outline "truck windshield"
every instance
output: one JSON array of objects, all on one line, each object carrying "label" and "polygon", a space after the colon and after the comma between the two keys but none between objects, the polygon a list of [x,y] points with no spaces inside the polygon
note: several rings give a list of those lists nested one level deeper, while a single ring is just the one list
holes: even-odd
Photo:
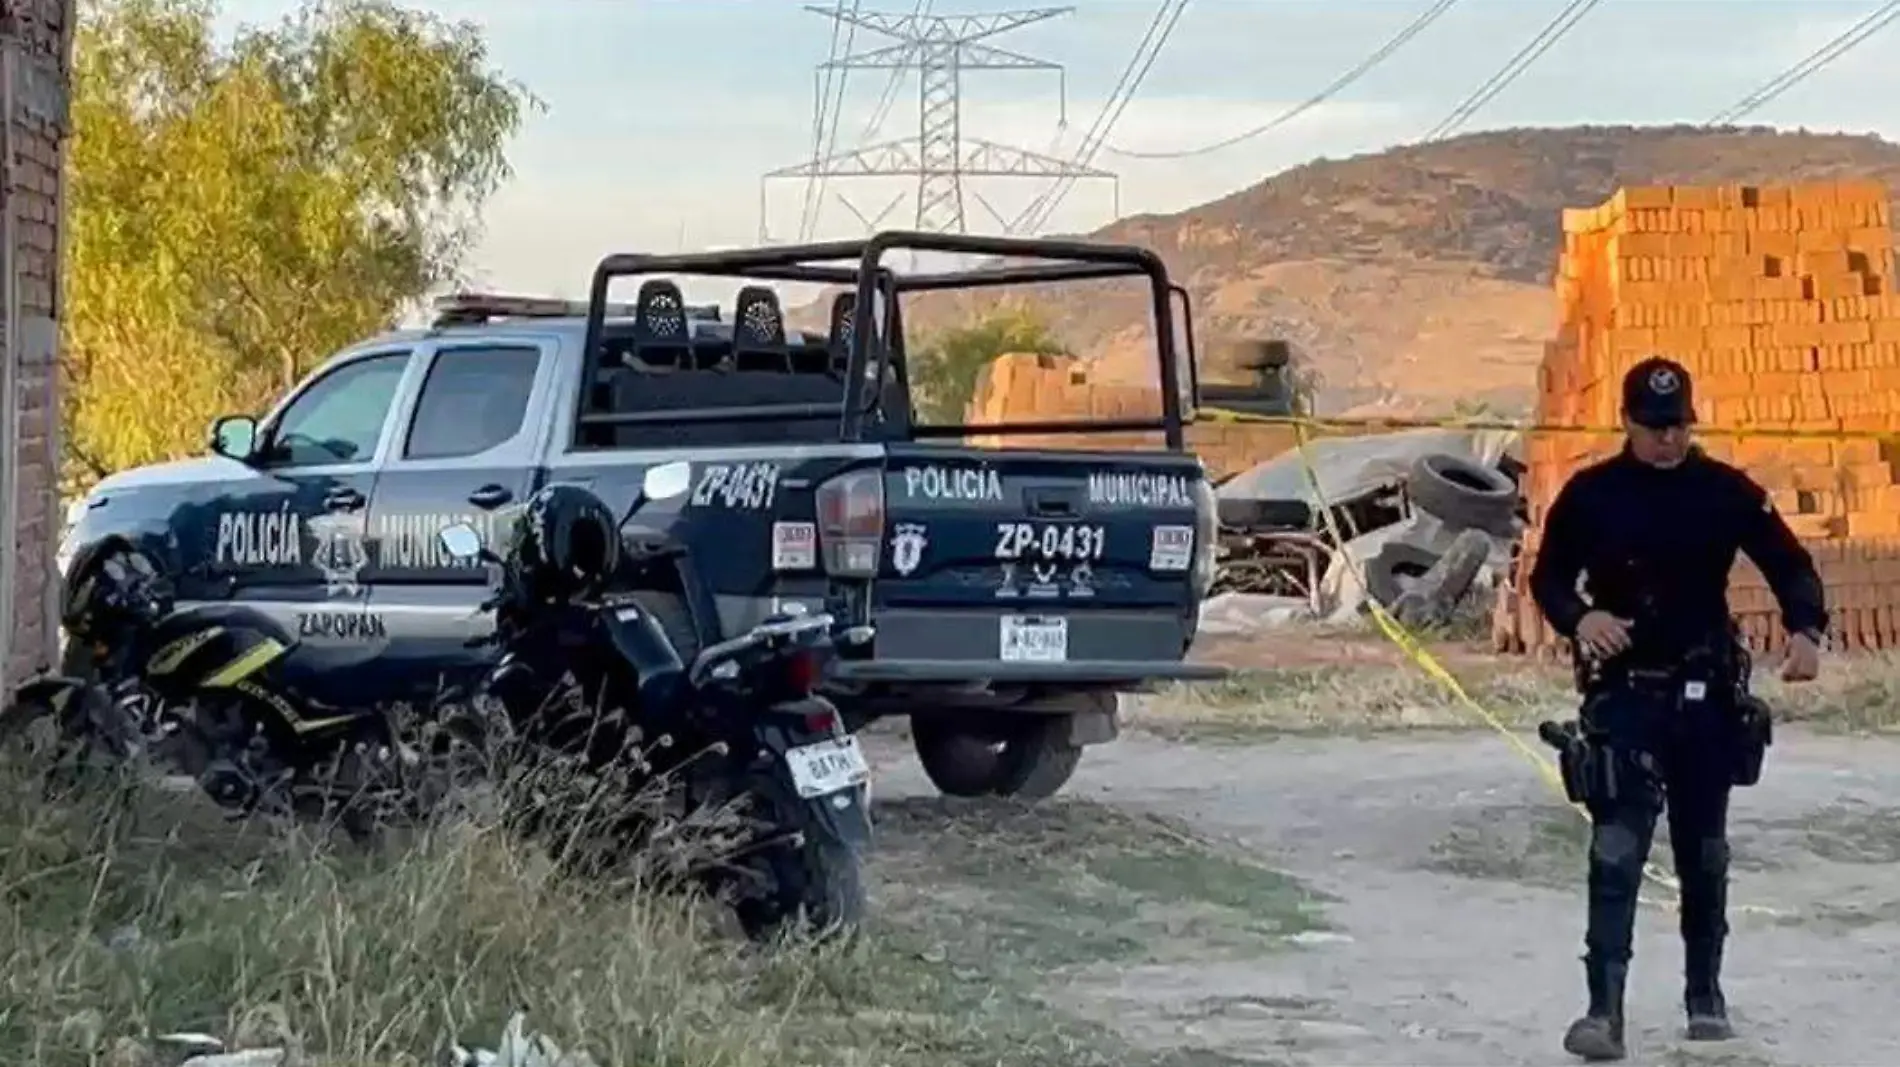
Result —
[{"label": "truck windshield", "polygon": [[[863,241],[665,256],[616,255],[601,262],[593,279],[585,341],[587,387],[581,391],[574,444],[586,448],[955,439],[982,444],[1081,434],[1125,434],[1179,451],[1193,402],[1193,347],[1185,296],[1153,253],[1131,246],[886,232]],[[977,262],[975,266],[895,270],[905,252]],[[1134,323],[1105,330],[1098,323]]]}]

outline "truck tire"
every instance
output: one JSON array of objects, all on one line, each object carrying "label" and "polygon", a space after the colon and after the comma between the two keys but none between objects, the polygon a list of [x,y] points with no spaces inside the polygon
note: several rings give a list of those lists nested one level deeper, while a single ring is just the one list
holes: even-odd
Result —
[{"label": "truck tire", "polygon": [[[1044,800],[1060,791],[1078,767],[1083,748],[1072,740],[1069,714],[1025,710],[1007,713],[1009,719],[1001,726],[960,722],[955,714],[919,716],[912,721],[913,743],[927,777],[945,795],[959,797],[1000,796]],[[1084,696],[1094,711],[1114,712],[1114,693],[1092,693]]]},{"label": "truck tire", "polygon": [[1456,455],[1440,453],[1421,456],[1414,462],[1406,484],[1412,501],[1418,510],[1436,517],[1451,529],[1478,529],[1503,536],[1512,536],[1518,497],[1517,485],[1504,473]]}]

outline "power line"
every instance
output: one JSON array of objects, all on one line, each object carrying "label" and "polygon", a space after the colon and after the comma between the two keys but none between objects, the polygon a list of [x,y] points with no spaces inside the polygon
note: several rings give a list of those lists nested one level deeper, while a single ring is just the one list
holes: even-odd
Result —
[{"label": "power line", "polygon": [[[1091,140],[1097,138],[1116,101],[1129,83],[1141,59],[1155,39],[1169,9],[1169,0],[1162,0],[1132,55],[1104,103],[1078,145],[1074,159],[1079,163]],[[1025,232],[1032,220],[1063,183],[1059,179],[1039,193],[1008,228],[1011,233]]]},{"label": "power line", "polygon": [[[1161,0],[1153,19],[1100,113],[1078,146],[1072,163],[1079,168],[1089,167],[1138,90],[1188,5],[1189,0]],[[1066,175],[1059,179],[1021,213],[1009,228],[1014,233],[1033,233],[1043,226],[1074,187],[1077,177]]]},{"label": "power line", "polygon": [[1707,126],[1732,125],[1738,120],[1760,109],[1822,69],[1900,17],[1900,0],[1891,0],[1797,63],[1761,86],[1740,101],[1708,120]]},{"label": "power line", "polygon": [[[819,158],[828,158],[836,152],[844,95],[850,71],[849,67],[839,66],[836,84],[836,92],[830,105],[830,127],[823,153]],[[818,179],[810,220],[809,230],[800,233],[800,243],[810,240],[816,229],[822,209],[824,195],[828,187],[829,176],[821,174]],[[853,4],[843,50],[847,54],[853,49],[858,26],[856,20],[863,6],[863,0],[856,0]]]},{"label": "power line", "polygon": [[1572,0],[1531,41],[1422,138],[1422,143],[1439,140],[1456,132],[1474,115],[1512,83],[1564,36],[1602,0]]},{"label": "power line", "polygon": [[[924,14],[921,4],[908,13],[863,10],[846,13],[829,6],[807,5],[806,10],[837,20],[846,20],[893,43],[852,51],[827,63],[859,70],[919,72],[917,136],[832,152],[817,162],[775,169],[761,176],[761,215],[766,215],[766,189],[774,180],[847,179],[902,176],[917,179],[916,228],[927,232],[966,233],[965,192],[995,214],[986,202],[964,186],[967,178],[1035,179],[1039,185],[1065,177],[1115,180],[1113,173],[1075,166],[1067,160],[966,135],[962,115],[962,88],[971,74],[978,71],[1063,72],[1061,65],[990,44],[1005,33],[1072,13],[1072,7],[1049,7],[949,16]],[[868,217],[847,202],[846,206],[868,227],[875,227],[891,208]]]},{"label": "power line", "polygon": [[812,172],[806,182],[798,231],[798,240],[802,241],[809,227],[818,180],[817,165],[824,155],[825,127],[830,90],[835,73],[832,63],[838,58],[840,41],[846,25],[842,17],[846,0],[836,0],[837,17],[833,22],[827,62],[814,76],[813,122],[811,136],[812,158]]},{"label": "power line", "polygon": [[[898,88],[908,67],[894,65],[870,117],[860,136],[861,141],[870,141],[880,132],[895,102]],[[933,0],[917,0],[909,18],[918,22],[930,16]]]},{"label": "power line", "polygon": [[1317,93],[1258,126],[1225,139],[1195,148],[1167,151],[1133,151],[1108,145],[1106,151],[1128,158],[1160,160],[1188,158],[1213,153],[1271,132],[1328,101],[1369,73],[1455,6],[1461,0],[1437,0],[1373,53]]}]

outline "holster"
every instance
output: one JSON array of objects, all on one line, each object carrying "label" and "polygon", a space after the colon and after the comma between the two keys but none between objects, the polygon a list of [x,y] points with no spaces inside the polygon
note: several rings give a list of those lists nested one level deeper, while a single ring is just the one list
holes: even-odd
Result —
[{"label": "holster", "polygon": [[1738,695],[1736,703],[1738,728],[1735,740],[1731,779],[1733,785],[1743,787],[1755,785],[1760,780],[1767,749],[1772,745],[1773,737],[1772,711],[1765,701],[1745,691]]},{"label": "holster", "polygon": [[1660,800],[1659,781],[1651,758],[1645,753],[1612,745],[1606,732],[1592,726],[1586,706],[1579,719],[1566,723],[1542,722],[1538,730],[1540,738],[1557,752],[1560,775],[1567,799],[1593,812],[1635,802],[1654,804]]},{"label": "holster", "polygon": [[1582,737],[1578,722],[1560,723],[1545,721],[1539,725],[1539,737],[1556,751],[1561,781],[1567,799],[1574,804],[1588,805],[1595,790],[1593,784],[1597,771],[1595,765],[1595,747]]},{"label": "holster", "polygon": [[[1725,747],[1731,755],[1730,780],[1732,785],[1740,787],[1751,786],[1759,782],[1773,733],[1772,711],[1765,701],[1751,693],[1752,659],[1738,633],[1732,629],[1730,645],[1710,658],[1708,668],[1712,683],[1724,686],[1732,732]],[[1699,665],[1692,656],[1690,666]]]}]

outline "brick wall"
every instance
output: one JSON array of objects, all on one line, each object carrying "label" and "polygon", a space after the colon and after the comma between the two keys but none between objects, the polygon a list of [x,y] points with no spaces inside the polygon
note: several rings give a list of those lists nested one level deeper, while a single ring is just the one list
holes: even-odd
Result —
[{"label": "brick wall", "polygon": [[[1086,370],[1067,361],[1032,355],[1006,355],[993,362],[981,375],[967,418],[973,423],[1159,418],[1161,410],[1159,389],[1125,384],[1092,382]],[[1188,445],[1200,458],[1214,481],[1246,470],[1296,446],[1294,428],[1282,424],[1209,421],[1192,424],[1187,431]],[[993,447],[1042,447],[1056,449],[1158,449],[1163,445],[1160,433],[1101,433],[973,439],[970,444]]]},{"label": "brick wall", "polygon": [[[1643,187],[1623,189],[1601,206],[1567,211],[1557,281],[1563,316],[1540,368],[1538,422],[1615,426],[1623,374],[1641,358],[1660,353],[1683,363],[1694,377],[1699,422],[1705,427],[1831,433],[1843,431],[1887,433],[1900,428],[1900,296],[1895,296],[1894,242],[1887,190],[1878,182],[1846,180],[1789,186]],[[1891,440],[1705,436],[1701,443],[1713,456],[1738,464],[1769,490],[1782,514],[1814,554],[1830,597],[1832,639],[1848,649],[1900,647],[1900,451]],[[1528,447],[1527,497],[1537,524],[1564,482],[1580,467],[1619,447],[1618,435],[1533,436]],[[1538,526],[1527,535],[1517,590],[1501,599],[1493,633],[1500,650],[1556,651],[1557,639],[1528,597],[1524,582],[1537,551]],[[1731,578],[1730,602],[1753,647],[1773,650],[1783,638],[1763,576],[1743,558]]]},{"label": "brick wall", "polygon": [[5,655],[0,657],[0,680],[10,685],[51,660],[55,637],[52,560],[58,530],[57,477],[60,450],[57,366],[59,295],[59,225],[62,194],[62,151],[69,123],[67,94],[75,0],[7,0],[0,4],[0,44],[6,49],[0,84],[7,111],[0,147],[0,252],[5,252],[6,299],[0,302],[0,349],[4,349],[4,438],[0,466],[0,532],[0,630]]}]

